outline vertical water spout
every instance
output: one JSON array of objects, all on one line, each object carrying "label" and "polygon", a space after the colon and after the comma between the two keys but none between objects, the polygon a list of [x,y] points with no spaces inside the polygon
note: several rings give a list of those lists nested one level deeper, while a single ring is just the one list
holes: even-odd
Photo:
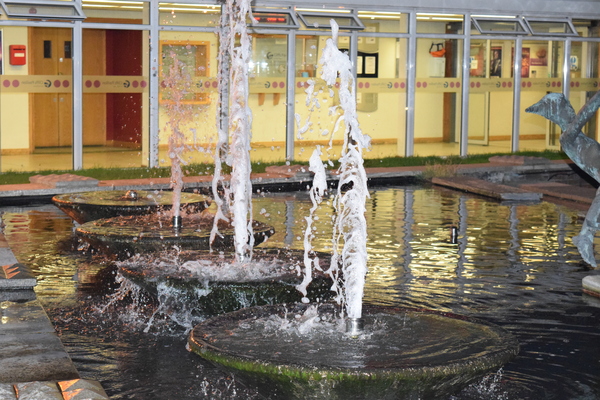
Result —
[{"label": "vertical water spout", "polygon": [[[170,52],[169,56],[171,63],[166,77],[163,83],[165,86],[168,99],[165,103],[165,108],[169,118],[167,124],[171,131],[168,140],[168,155],[171,161],[171,175],[170,186],[173,192],[172,203],[172,220],[181,222],[180,208],[181,196],[181,192],[183,188],[183,179],[182,164],[187,164],[181,156],[186,148],[183,126],[187,123],[191,121],[191,111],[189,106],[185,105],[183,100],[190,91],[191,81],[191,77],[185,72],[185,64],[181,63],[174,52]],[[178,227],[182,226],[179,222]]]},{"label": "vertical water spout", "polygon": [[216,212],[211,231],[210,239],[211,249],[213,243],[217,236],[221,236],[218,229],[218,225],[219,221],[229,221],[229,215],[228,204],[226,200],[228,191],[222,173],[222,164],[228,162],[228,138],[229,70],[229,41],[230,31],[228,21],[230,17],[224,7],[221,14],[219,33],[219,51],[217,57],[218,66],[217,79],[219,84],[218,99],[216,107],[217,121],[216,127],[218,136],[214,156],[214,171],[211,189],[212,189],[213,199],[216,206]]},{"label": "vertical water spout", "polygon": [[[248,103],[249,90],[248,85],[248,66],[251,54],[251,42],[248,33],[246,20],[250,14],[250,0],[227,0],[222,11],[223,15],[221,22],[221,49],[229,63],[229,69],[228,80],[230,97],[228,103],[229,111],[227,115],[228,142],[226,164],[232,167],[229,188],[223,187],[223,196],[217,204],[220,208],[211,235],[214,239],[217,233],[218,218],[222,218],[225,214],[222,209],[226,207],[230,214],[234,231],[235,256],[237,261],[243,261],[251,259],[254,242],[252,223],[252,186],[250,178],[251,165],[250,160],[250,148],[252,115]],[[215,157],[217,162],[221,162],[221,153],[224,148],[224,135],[220,135]],[[219,190],[219,177],[216,170],[213,182],[213,194]],[[225,103],[221,104],[221,108],[226,107]]]},{"label": "vertical water spout", "polygon": [[[356,107],[356,98],[352,64],[348,56],[337,48],[338,25],[332,20],[332,38],[328,39],[319,62],[321,66],[321,77],[330,88],[330,96],[333,97],[333,87],[339,85],[339,107],[341,111],[332,133],[343,124],[344,140],[340,161],[338,189],[334,201],[336,216],[334,223],[333,246],[333,255],[330,268],[326,272],[333,280],[333,288],[337,293],[336,300],[341,303],[351,323],[349,332],[353,334],[361,330],[362,302],[365,279],[367,271],[367,229],[365,215],[365,205],[368,194],[366,173],[363,164],[362,151],[370,146],[370,137],[363,134],[358,122]],[[306,271],[311,270],[306,262]],[[311,171],[314,162],[311,158]],[[317,185],[316,179],[313,186]],[[306,277],[303,284],[307,281]]]}]

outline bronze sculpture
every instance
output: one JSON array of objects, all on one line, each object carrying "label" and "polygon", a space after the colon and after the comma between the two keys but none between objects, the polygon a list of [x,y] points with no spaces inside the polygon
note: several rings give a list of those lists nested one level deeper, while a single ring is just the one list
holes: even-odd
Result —
[{"label": "bronze sculpture", "polygon": [[[584,171],[600,184],[600,144],[595,140],[585,135],[581,130],[586,123],[595,113],[600,106],[600,90],[584,105],[580,111],[576,114],[568,99],[561,93],[550,93],[545,96],[537,103],[527,108],[526,112],[538,114],[559,125],[563,132],[560,138],[562,149],[576,165]],[[600,214],[600,188],[595,197],[587,213],[579,235],[575,236],[573,240],[585,262],[597,268],[593,246],[594,235],[600,228],[598,221]]]}]

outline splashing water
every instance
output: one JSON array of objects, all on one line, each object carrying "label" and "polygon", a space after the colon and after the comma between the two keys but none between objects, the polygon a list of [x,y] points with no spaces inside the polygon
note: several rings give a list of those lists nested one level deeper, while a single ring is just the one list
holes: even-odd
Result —
[{"label": "splashing water", "polygon": [[315,213],[323,198],[327,190],[326,172],[325,167],[320,158],[322,153],[320,146],[317,146],[312,155],[309,162],[309,170],[314,173],[313,184],[309,192],[312,205],[309,216],[305,217],[307,224],[304,234],[304,272],[303,281],[295,287],[303,294],[302,302],[308,303],[307,292],[307,287],[312,280],[312,272],[314,267],[320,270],[318,257],[311,257],[312,246],[311,241],[314,236],[312,223],[315,217]]},{"label": "splashing water", "polygon": [[[248,105],[248,65],[250,60],[251,43],[247,27],[246,20],[250,14],[250,0],[228,0],[225,5],[221,22],[221,66],[224,75],[226,61],[229,61],[230,67],[227,80],[219,80],[229,83],[231,96],[229,103],[229,111],[226,116],[228,120],[228,137],[222,128],[224,103],[220,105],[221,109],[219,133],[219,141],[214,159],[220,166],[222,153],[227,149],[226,164],[232,167],[229,188],[224,188],[224,194],[218,194],[219,184],[223,183],[218,166],[213,181],[213,192],[219,210],[211,234],[212,239],[218,234],[217,225],[218,220],[227,218],[224,209],[230,212],[233,218],[235,255],[239,262],[251,259],[254,242],[252,223],[252,186],[250,178],[250,149],[252,113]],[[216,196],[222,196],[217,202]],[[221,98],[222,103],[227,99]],[[227,139],[230,146],[226,146]]]},{"label": "splashing water", "polygon": [[166,102],[165,108],[169,117],[167,124],[171,131],[168,141],[169,148],[168,155],[171,161],[171,177],[170,186],[173,191],[172,203],[172,217],[180,217],[180,212],[181,192],[183,188],[183,177],[182,166],[188,163],[181,157],[187,147],[185,143],[185,136],[183,132],[183,126],[191,121],[192,111],[190,105],[185,105],[183,101],[185,97],[191,90],[192,81],[189,75],[185,70],[186,66],[178,60],[177,56],[173,51],[168,55],[172,63],[169,68],[168,73],[163,83],[167,89],[169,101]]},{"label": "splashing water", "polygon": [[[321,77],[331,89],[339,81],[339,94],[341,114],[335,123],[333,133],[343,124],[344,128],[344,141],[339,169],[340,177],[334,203],[337,212],[334,223],[333,244],[334,251],[330,267],[326,272],[333,280],[333,290],[337,292],[336,300],[342,304],[349,318],[360,318],[362,314],[362,301],[365,278],[367,271],[367,231],[365,215],[365,202],[368,197],[367,180],[363,164],[362,151],[370,146],[370,137],[363,134],[358,122],[356,107],[356,97],[351,62],[348,56],[339,50],[336,45],[339,28],[335,21],[331,19],[332,31],[332,38],[328,39],[319,62],[322,67]],[[312,190],[322,190],[323,185],[321,173],[316,172]],[[305,273],[310,273],[310,265],[306,264]],[[336,112],[338,107],[332,107],[331,111]],[[330,97],[335,94],[330,89]],[[300,289],[304,295],[305,287]],[[314,161],[311,157],[311,169]],[[341,260],[341,272],[338,264]],[[304,280],[310,282],[310,277]],[[310,219],[308,225],[310,230]]]}]

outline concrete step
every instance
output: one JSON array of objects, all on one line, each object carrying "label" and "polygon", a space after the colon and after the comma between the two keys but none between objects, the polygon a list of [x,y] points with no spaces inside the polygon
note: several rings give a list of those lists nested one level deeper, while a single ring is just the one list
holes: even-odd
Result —
[{"label": "concrete step", "polygon": [[99,383],[91,380],[80,379],[79,374],[66,351],[44,309],[37,299],[33,289],[38,281],[28,267],[17,262],[5,239],[0,232],[0,318],[2,322],[0,326],[0,400],[103,400],[109,398]]},{"label": "concrete step", "polygon": [[81,379],[62,381],[55,382],[51,381],[39,381],[10,384],[0,384],[0,400],[105,400],[109,399],[101,385],[96,381]]},{"label": "concrete step", "polygon": [[465,176],[455,176],[451,177],[436,177],[432,179],[433,184],[493,198],[498,200],[511,201],[539,201],[542,197],[542,193],[528,191],[520,188],[499,184],[489,182],[482,179]]},{"label": "concrete step", "polygon": [[547,196],[584,203],[591,204],[596,194],[596,189],[590,186],[588,187],[571,185],[562,183],[550,182],[544,182],[540,183],[532,183],[519,185],[519,187],[525,190],[534,191],[541,193],[545,196]]}]

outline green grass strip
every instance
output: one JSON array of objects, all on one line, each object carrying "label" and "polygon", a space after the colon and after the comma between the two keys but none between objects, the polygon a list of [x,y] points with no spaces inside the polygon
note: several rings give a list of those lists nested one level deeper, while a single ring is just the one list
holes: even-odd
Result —
[{"label": "green grass strip", "polygon": [[[63,174],[68,173],[103,180],[130,179],[170,177],[170,167],[162,167],[152,168],[143,167],[139,168],[94,168],[78,170],[48,170],[32,172],[26,172],[8,171],[0,173],[0,185],[29,183],[29,177],[34,175]],[[487,163],[489,158],[496,155],[511,155],[541,157],[553,160],[569,158],[563,152],[546,150],[541,152],[528,151],[513,153],[494,153],[470,155],[465,157],[455,156],[422,156],[400,157],[390,157],[374,159],[365,159],[364,163],[365,167],[398,167],[425,166],[439,164],[449,165],[462,164]],[[211,164],[191,164],[183,167],[185,176],[197,176],[212,175],[215,167]],[[252,162],[252,171],[258,173],[264,172],[269,165],[285,165],[289,162]],[[295,162],[291,163],[307,165],[307,162]],[[224,167],[224,173],[229,172],[229,168]],[[334,169],[338,167],[338,163],[334,162]]]}]

